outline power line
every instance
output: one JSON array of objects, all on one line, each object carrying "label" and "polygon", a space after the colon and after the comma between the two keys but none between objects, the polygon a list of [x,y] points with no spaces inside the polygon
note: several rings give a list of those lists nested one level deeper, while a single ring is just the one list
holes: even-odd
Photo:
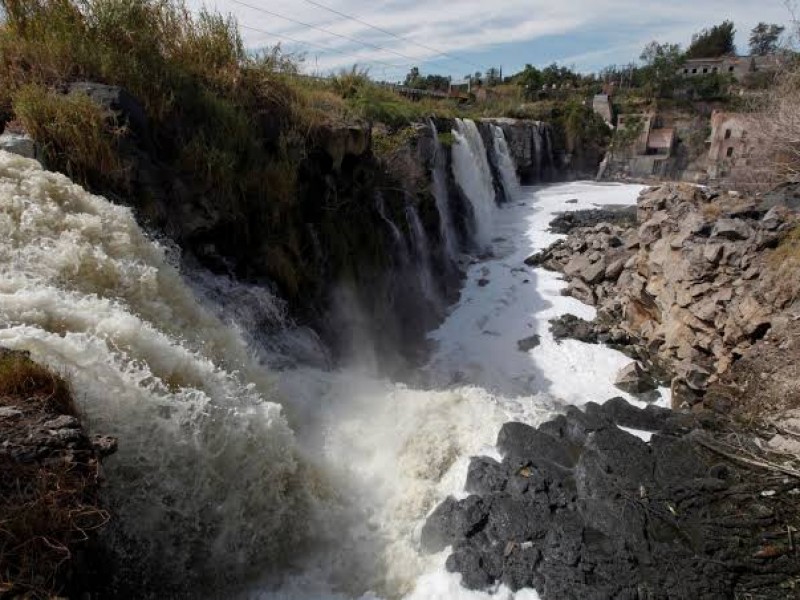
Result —
[{"label": "power line", "polygon": [[288,17],[260,7],[249,4],[240,0],[230,0],[234,3],[296,24],[305,27],[312,29],[355,43],[381,51],[396,55],[401,58],[412,61],[412,63],[439,62],[434,60],[426,60],[417,58],[385,48],[381,46],[334,32],[324,28]]},{"label": "power line", "polygon": [[382,33],[403,41],[413,44],[429,51],[436,52],[438,56],[444,56],[478,68],[482,68],[480,65],[418,42],[412,40],[400,35],[370,23],[357,17],[345,13],[319,3],[314,0],[302,0],[307,3],[332,13],[349,20],[359,23]]},{"label": "power line", "polygon": [[[238,27],[248,30],[274,37],[280,40],[284,39],[299,44],[311,47],[316,47],[325,51],[335,53],[347,57],[356,58],[354,55],[332,48],[323,45],[296,39],[283,34],[278,34],[261,29],[241,24]],[[407,65],[400,65],[389,63],[374,59],[362,61],[366,64],[378,64],[395,69],[405,69]]]}]

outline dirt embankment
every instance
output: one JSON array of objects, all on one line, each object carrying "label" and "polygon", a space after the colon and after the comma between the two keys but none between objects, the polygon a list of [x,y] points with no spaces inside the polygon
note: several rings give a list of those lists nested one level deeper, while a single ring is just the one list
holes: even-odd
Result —
[{"label": "dirt embankment", "polygon": [[69,387],[61,378],[33,362],[26,354],[0,349],[0,598],[49,598],[56,596],[77,597],[102,588],[102,570],[95,538],[110,518],[100,502],[101,459],[116,451],[116,440],[104,436],[88,437],[80,423]]}]

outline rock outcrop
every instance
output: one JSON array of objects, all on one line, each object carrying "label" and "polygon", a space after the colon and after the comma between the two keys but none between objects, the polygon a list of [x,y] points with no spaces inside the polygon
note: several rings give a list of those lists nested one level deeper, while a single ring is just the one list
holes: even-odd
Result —
[{"label": "rock outcrop", "polygon": [[797,214],[786,207],[762,205],[733,192],[723,194],[688,185],[670,184],[644,191],[638,202],[636,228],[607,223],[572,230],[570,235],[527,262],[565,273],[569,283],[566,293],[597,307],[596,334],[615,339],[633,338],[650,358],[664,363],[676,377],[672,380],[678,402],[693,402],[741,356],[773,328],[785,326],[800,287],[800,283],[776,264],[772,252],[800,223]]},{"label": "rock outcrop", "polygon": [[[703,419],[654,407],[640,411],[618,398],[602,406],[589,404],[584,412],[575,408],[536,429],[520,423],[507,423],[496,440],[503,457],[500,462],[486,457],[474,458],[469,467],[465,490],[472,495],[460,501],[450,497],[430,515],[421,533],[422,548],[433,553],[452,547],[446,569],[462,575],[462,585],[481,591],[500,581],[513,590],[534,587],[544,600],[627,598],[701,598],[710,600],[746,597],[773,599],[790,597],[793,581],[800,573],[800,564],[793,556],[792,534],[786,532],[786,519],[792,519],[799,483],[743,470],[708,451],[717,446],[710,434],[695,429]],[[657,431],[648,444],[619,426]]]},{"label": "rock outcrop", "polygon": [[110,518],[100,502],[101,471],[100,460],[116,451],[116,440],[105,436],[88,437],[77,415],[69,388],[59,377],[31,361],[25,353],[8,351],[0,348],[0,554],[1,560],[0,597],[80,597],[105,586],[101,553],[97,546],[97,535]]}]

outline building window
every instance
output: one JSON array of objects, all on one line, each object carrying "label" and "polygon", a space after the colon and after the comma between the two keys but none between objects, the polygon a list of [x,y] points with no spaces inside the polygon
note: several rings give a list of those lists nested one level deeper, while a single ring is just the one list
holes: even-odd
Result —
[{"label": "building window", "polygon": [[732,157],[734,152],[734,148],[733,147],[729,147],[726,152],[726,156],[730,158],[731,157]]},{"label": "building window", "polygon": [[683,74],[687,74],[689,73],[689,69],[688,68],[684,68],[683,72],[685,73]]},{"label": "building window", "polygon": [[728,69],[728,71],[732,73],[733,71],[734,73],[734,66],[730,66]]},{"label": "building window", "polygon": [[696,74],[697,72],[697,68],[693,68],[692,71],[693,74]]},{"label": "building window", "polygon": [[727,129],[725,133],[725,138],[726,140],[731,138],[732,134],[732,130],[731,129]]},{"label": "building window", "polygon": [[713,73],[717,73],[718,71],[718,67],[714,67],[712,70]]},{"label": "building window", "polygon": [[703,69],[703,73],[706,74],[708,73],[708,68],[706,67],[704,68]]}]

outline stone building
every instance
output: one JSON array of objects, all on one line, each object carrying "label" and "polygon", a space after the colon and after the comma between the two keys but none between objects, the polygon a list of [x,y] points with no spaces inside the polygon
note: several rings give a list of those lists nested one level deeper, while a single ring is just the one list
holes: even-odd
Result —
[{"label": "stone building", "polygon": [[725,56],[713,58],[687,59],[679,70],[679,75],[686,77],[693,77],[712,74],[729,74],[737,81],[742,81],[749,75],[757,73],[777,71],[784,64],[784,57],[774,54],[765,56]]},{"label": "stone building", "polygon": [[714,111],[711,118],[711,125],[712,131],[707,143],[709,149],[708,156],[708,176],[711,181],[719,180],[724,178],[738,180],[744,178],[750,170],[752,156],[758,148],[761,141],[757,135],[753,135],[752,128],[746,115],[739,113],[733,113],[722,111]]}]

